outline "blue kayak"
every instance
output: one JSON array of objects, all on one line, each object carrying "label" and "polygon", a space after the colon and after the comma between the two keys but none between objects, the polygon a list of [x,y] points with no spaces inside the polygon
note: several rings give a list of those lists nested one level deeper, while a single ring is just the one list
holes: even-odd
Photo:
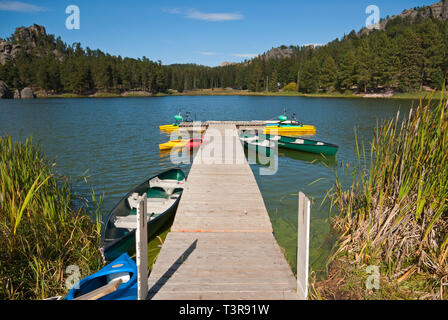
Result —
[{"label": "blue kayak", "polygon": [[99,299],[100,300],[137,300],[137,266],[133,259],[131,259],[127,253],[123,253],[121,256],[96,273],[89,276],[79,281],[69,292],[65,300],[72,300],[106,285],[112,281],[119,279],[123,280],[117,289],[117,290]]}]

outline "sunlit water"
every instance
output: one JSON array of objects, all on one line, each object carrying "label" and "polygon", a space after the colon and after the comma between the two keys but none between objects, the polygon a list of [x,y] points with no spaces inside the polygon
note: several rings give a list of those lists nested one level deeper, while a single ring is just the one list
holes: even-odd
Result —
[{"label": "sunlit water", "polygon": [[[313,200],[311,219],[310,262],[314,269],[321,269],[329,251],[329,208],[321,205],[327,191],[334,184],[334,172],[341,162],[355,162],[354,128],[356,127],[358,137],[367,144],[372,139],[377,122],[393,118],[400,108],[402,116],[407,114],[412,102],[399,100],[357,99],[330,99],[291,97],[247,97],[235,96],[187,97],[172,97],[142,98],[0,100],[0,135],[7,133],[16,138],[23,139],[31,134],[40,143],[47,155],[55,159],[57,172],[71,177],[78,192],[83,193],[88,192],[88,185],[81,183],[78,178],[85,174],[97,193],[104,193],[104,209],[106,213],[130,189],[147,178],[173,166],[169,157],[161,157],[157,144],[169,141],[169,136],[159,131],[158,125],[172,123],[175,113],[189,111],[194,120],[262,120],[275,118],[287,109],[288,113],[296,113],[298,120],[305,124],[313,124],[317,129],[317,133],[313,138],[340,145],[336,159],[325,161],[320,157],[298,152],[280,150],[277,174],[265,176],[259,176],[259,164],[251,165],[257,180],[272,221],[275,235],[280,245],[285,248],[286,256],[291,265],[295,269],[297,237],[297,192],[302,191]],[[189,171],[189,165],[182,165],[185,170]]]}]

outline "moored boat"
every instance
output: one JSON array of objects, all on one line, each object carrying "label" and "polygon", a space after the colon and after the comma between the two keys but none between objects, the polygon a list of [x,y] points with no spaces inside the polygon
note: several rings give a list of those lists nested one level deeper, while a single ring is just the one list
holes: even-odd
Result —
[{"label": "moored boat", "polygon": [[296,115],[294,112],[292,115],[292,120],[288,120],[286,113],[286,108],[283,115],[278,116],[278,120],[270,120],[265,122],[266,127],[263,132],[263,134],[296,135],[308,134],[311,135],[316,133],[316,128],[312,125],[305,125],[296,120]]},{"label": "moored boat", "polygon": [[179,125],[176,123],[172,123],[174,124],[163,125],[159,126],[159,129],[163,131],[174,131],[179,129]]},{"label": "moored boat", "polygon": [[201,138],[194,138],[188,141],[185,147],[190,150],[197,148],[201,146],[203,141],[203,140],[202,136]]},{"label": "moored boat", "polygon": [[165,223],[174,217],[183,189],[186,177],[181,169],[175,168],[163,172],[147,180],[127,193],[112,210],[106,218],[102,228],[101,241],[102,250],[106,261],[110,261],[115,259],[125,252],[132,254],[135,252],[135,233],[137,221],[137,207],[141,196],[146,193],[147,197],[148,221],[148,239],[155,235]]},{"label": "moored boat", "polygon": [[243,135],[239,138],[244,144],[244,146],[250,149],[255,150],[260,154],[268,156],[274,151],[275,146],[275,142],[271,140],[255,135]]},{"label": "moored boat", "polygon": [[65,299],[66,300],[83,299],[83,298],[91,300],[137,300],[137,267],[135,263],[126,252],[112,262],[97,272],[79,281],[69,292]]},{"label": "moored boat", "polygon": [[284,136],[275,136],[267,135],[266,138],[269,139],[275,137],[278,142],[278,147],[283,148],[307,152],[326,155],[330,156],[334,156],[337,152],[339,147],[336,145],[330,143],[319,141],[307,139],[299,138]]},{"label": "moored boat", "polygon": [[162,150],[169,150],[173,149],[184,148],[184,147],[190,150],[199,147],[202,143],[202,137],[200,138],[195,138],[188,140],[187,139],[181,140],[174,140],[161,144],[159,144],[159,149]]},{"label": "moored boat", "polygon": [[282,148],[324,155],[333,156],[337,153],[339,147],[336,145],[324,142],[301,138],[292,137],[279,135],[249,135],[245,134],[241,140],[244,141],[250,148],[251,144],[253,145],[261,145],[272,149],[275,145],[275,142],[277,142],[279,148]]},{"label": "moored boat", "polygon": [[174,148],[182,148],[190,141],[185,139],[184,139],[181,139],[177,140],[172,140],[162,144],[159,144],[159,149],[162,150],[170,150]]},{"label": "moored boat", "polygon": [[278,135],[284,134],[288,135],[293,134],[297,135],[306,134],[315,134],[316,132],[316,128],[312,125],[287,124],[271,124],[265,126],[267,127],[263,130],[263,134],[280,134]]}]

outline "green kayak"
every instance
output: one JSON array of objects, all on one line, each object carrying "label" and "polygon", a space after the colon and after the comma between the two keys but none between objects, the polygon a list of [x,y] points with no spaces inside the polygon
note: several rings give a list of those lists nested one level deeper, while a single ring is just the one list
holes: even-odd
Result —
[{"label": "green kayak", "polygon": [[139,201],[139,197],[146,193],[147,197],[148,219],[148,241],[155,235],[166,222],[174,217],[183,190],[186,177],[181,169],[176,168],[168,170],[148,179],[144,182],[133,189],[123,197],[107,216],[102,227],[101,240],[101,245],[105,260],[110,261],[114,260],[122,254],[126,252],[131,255],[135,253],[135,233],[137,220],[136,211]]}]

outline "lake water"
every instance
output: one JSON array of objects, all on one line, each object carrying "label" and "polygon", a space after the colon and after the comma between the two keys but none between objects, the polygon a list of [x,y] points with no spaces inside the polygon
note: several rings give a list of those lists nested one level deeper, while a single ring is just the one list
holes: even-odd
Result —
[{"label": "lake water", "polygon": [[[104,193],[104,208],[106,212],[130,189],[147,178],[173,166],[169,157],[160,157],[158,144],[169,140],[169,136],[159,131],[158,125],[171,123],[175,114],[189,111],[193,119],[201,121],[210,120],[257,120],[274,119],[286,109],[289,114],[296,113],[298,120],[305,124],[313,124],[318,132],[312,138],[336,144],[340,147],[336,158],[326,163],[321,157],[299,152],[279,150],[278,172],[274,175],[260,176],[256,164],[252,166],[272,222],[275,235],[279,243],[285,250],[287,259],[295,270],[297,234],[297,192],[302,191],[312,200],[311,219],[310,263],[315,270],[321,269],[329,251],[329,207],[320,205],[327,191],[334,184],[334,173],[341,162],[355,162],[354,128],[356,127],[359,138],[367,143],[372,139],[377,122],[395,117],[400,108],[402,116],[408,114],[412,102],[407,100],[353,99],[330,99],[291,97],[204,96],[196,97],[176,96],[168,97],[140,98],[0,100],[0,135],[7,133],[16,138],[23,139],[30,135],[40,143],[48,156],[55,159],[58,173],[71,176],[78,191],[82,193],[88,191],[88,185],[75,181],[85,173],[97,193]],[[189,166],[184,164],[184,169],[188,172]]]}]

